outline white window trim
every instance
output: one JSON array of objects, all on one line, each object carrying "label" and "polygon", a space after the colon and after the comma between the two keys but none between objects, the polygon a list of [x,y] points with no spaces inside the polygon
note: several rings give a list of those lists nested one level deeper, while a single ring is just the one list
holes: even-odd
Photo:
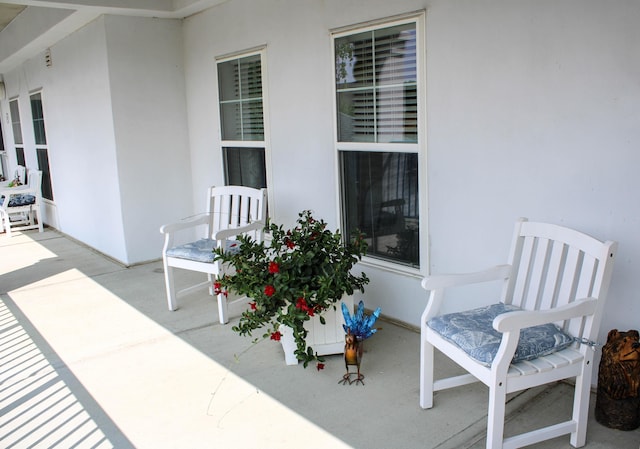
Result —
[{"label": "white window trim", "polygon": [[[402,15],[331,30],[331,37],[330,41],[332,60],[331,82],[333,118],[333,136],[335,159],[334,164],[336,176],[336,195],[337,215],[343,224],[342,197],[342,187],[340,181],[340,151],[352,151],[418,153],[418,184],[420,224],[418,236],[420,243],[419,268],[412,267],[373,257],[364,256],[361,264],[395,273],[418,278],[429,274],[429,262],[430,248],[428,227],[427,152],[427,139],[426,120],[427,116],[426,83],[426,11],[418,11]],[[416,29],[416,37],[417,75],[416,84],[418,103],[418,143],[376,143],[338,142],[336,91],[335,75],[336,71],[334,49],[336,39],[354,34],[407,23],[415,23]]]}]

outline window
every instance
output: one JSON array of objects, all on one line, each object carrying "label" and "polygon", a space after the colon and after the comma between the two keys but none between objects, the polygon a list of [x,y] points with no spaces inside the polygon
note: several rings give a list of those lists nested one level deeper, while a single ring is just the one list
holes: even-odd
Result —
[{"label": "window", "polygon": [[12,127],[13,134],[15,147],[16,159],[18,165],[26,166],[24,153],[23,140],[21,125],[20,112],[19,108],[18,99],[14,99],[9,102]]},{"label": "window", "polygon": [[241,185],[259,188],[266,187],[265,149],[266,147],[263,105],[262,74],[263,51],[229,59],[218,60],[218,84],[220,107],[220,124],[225,175],[225,184],[230,185]]},{"label": "window", "polygon": [[4,145],[4,142],[1,119],[0,122],[0,173],[5,179],[9,179],[8,163],[7,156]]},{"label": "window", "polygon": [[341,204],[344,230],[348,233],[358,230],[364,233],[369,245],[368,256],[375,259],[416,268],[421,264],[420,244],[421,226],[421,208],[419,180],[422,176],[419,158],[425,144],[423,126],[419,126],[422,106],[420,92],[423,73],[419,62],[422,30],[422,17],[413,17],[397,22],[334,34],[336,127],[336,147],[340,164]]},{"label": "window", "polygon": [[44,125],[44,120],[41,95],[42,94],[38,93],[30,96],[32,115],[32,120],[33,124],[35,141],[36,145],[47,145],[46,137]]},{"label": "window", "polygon": [[257,188],[261,188],[266,187],[265,160],[264,150],[261,148],[242,148],[224,147],[223,152],[225,171],[225,180],[227,185],[239,185]]},{"label": "window", "polygon": [[37,160],[39,169],[42,171],[42,197],[53,201],[53,195],[49,162],[43,110],[41,93],[35,93],[30,96],[31,109]]},{"label": "window", "polygon": [[26,163],[24,151],[24,148],[20,147],[15,147],[17,164],[26,167]]}]

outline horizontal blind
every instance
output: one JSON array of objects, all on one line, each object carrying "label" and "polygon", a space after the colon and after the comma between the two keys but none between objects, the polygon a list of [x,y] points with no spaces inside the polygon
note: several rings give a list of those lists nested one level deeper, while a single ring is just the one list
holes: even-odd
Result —
[{"label": "horizontal blind", "polygon": [[338,141],[347,142],[417,142],[417,92],[416,35],[415,24],[411,23],[357,34],[336,39],[335,43],[336,61],[336,87],[338,111]]},{"label": "horizontal blind", "polygon": [[264,124],[262,94],[262,82],[261,59],[259,54],[219,63],[218,68],[220,107],[222,126],[222,140],[251,141],[259,141],[264,139]]},{"label": "horizontal blind", "polygon": [[17,145],[23,145],[23,140],[21,128],[21,122],[18,101],[17,99],[9,102],[13,134],[14,138],[14,143]]},{"label": "horizontal blind", "polygon": [[36,145],[45,145],[47,144],[45,128],[44,123],[44,119],[42,102],[42,98],[40,93],[31,95],[30,99],[32,115],[32,120],[34,132],[35,141]]}]

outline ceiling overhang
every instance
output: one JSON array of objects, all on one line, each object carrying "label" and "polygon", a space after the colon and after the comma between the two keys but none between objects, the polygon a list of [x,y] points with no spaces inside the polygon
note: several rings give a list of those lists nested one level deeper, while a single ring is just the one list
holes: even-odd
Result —
[{"label": "ceiling overhang", "polygon": [[174,19],[181,19],[222,3],[229,0],[3,0],[0,4],[0,75],[10,70],[39,53],[98,17],[105,14]]}]

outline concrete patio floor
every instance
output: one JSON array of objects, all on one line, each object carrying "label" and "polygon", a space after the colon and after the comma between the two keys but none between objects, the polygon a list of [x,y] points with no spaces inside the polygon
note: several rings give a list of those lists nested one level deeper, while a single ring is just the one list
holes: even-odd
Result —
[{"label": "concrete patio floor", "polygon": [[[418,404],[419,333],[381,320],[380,331],[367,342],[362,368],[366,386],[342,386],[337,383],[345,368],[340,355],[328,357],[325,370],[285,365],[280,344],[265,339],[254,345],[250,338],[238,337],[232,330],[241,308],[231,308],[232,323],[223,326],[218,323],[216,302],[203,291],[181,299],[179,311],[169,312],[166,307],[161,262],[126,268],[50,229],[43,233],[27,232],[9,238],[0,233],[0,448],[99,447],[154,449],[247,448],[331,448],[394,449],[435,449],[483,448],[486,422],[487,390],[480,384],[438,393],[434,409],[422,411]],[[562,383],[512,396],[508,406],[507,435],[560,416],[570,416],[572,386]],[[637,449],[640,444],[640,430],[625,432],[605,428],[593,419],[593,396],[586,448]],[[531,447],[552,449],[571,447],[566,436]],[[454,372],[457,368],[441,357],[437,364],[437,374]],[[194,274],[182,272],[177,280],[182,283]]]}]

